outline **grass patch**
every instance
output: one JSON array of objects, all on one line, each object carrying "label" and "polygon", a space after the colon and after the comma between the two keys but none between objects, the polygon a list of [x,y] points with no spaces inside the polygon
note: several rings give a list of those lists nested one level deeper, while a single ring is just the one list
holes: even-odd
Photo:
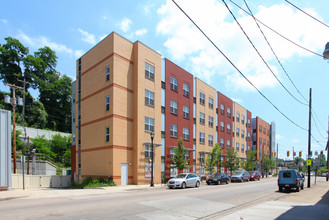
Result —
[{"label": "grass patch", "polygon": [[116,186],[112,179],[108,178],[109,179],[105,179],[100,177],[92,178],[94,177],[88,177],[84,179],[83,180],[81,184],[74,182],[73,181],[71,188],[74,189],[83,189],[92,188],[103,187],[112,186]]}]

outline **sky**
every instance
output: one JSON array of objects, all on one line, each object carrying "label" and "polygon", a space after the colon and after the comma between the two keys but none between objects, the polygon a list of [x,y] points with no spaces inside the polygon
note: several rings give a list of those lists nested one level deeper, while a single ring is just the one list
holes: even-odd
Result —
[{"label": "sky", "polygon": [[[257,53],[233,18],[222,0],[176,0],[176,2],[206,34],[230,61],[230,62],[211,44],[171,0],[142,0],[138,1],[88,0],[34,0],[28,1],[20,0],[0,1],[0,44],[5,44],[5,38],[9,36],[17,39],[33,53],[42,47],[48,46],[55,51],[58,58],[57,70],[75,80],[76,72],[76,60],[113,31],[133,42],[140,41],[203,81],[252,112],[253,117],[257,116],[269,123],[276,122],[276,142],[278,143],[279,157],[285,159],[292,159],[292,148],[297,152],[301,151],[305,160],[308,148],[309,100],[310,88],[312,88],[312,114],[311,127],[312,135],[311,148],[314,153],[325,149],[328,136],[329,112],[329,63],[317,54],[322,55],[325,45],[329,40],[329,28],[308,16],[283,0],[245,0],[251,11],[257,19],[293,42],[311,51],[305,50],[288,41],[261,24],[259,29],[253,18],[228,0],[224,0],[261,56]],[[327,0],[291,0],[290,2],[319,20],[329,25],[329,5]],[[243,0],[232,0],[242,8],[248,10]],[[240,74],[241,72],[258,90],[251,86]],[[1,82],[0,91],[10,91]],[[261,28],[272,49],[268,45],[260,31]],[[273,53],[279,58],[282,68]],[[289,150],[291,157],[286,157]]]}]

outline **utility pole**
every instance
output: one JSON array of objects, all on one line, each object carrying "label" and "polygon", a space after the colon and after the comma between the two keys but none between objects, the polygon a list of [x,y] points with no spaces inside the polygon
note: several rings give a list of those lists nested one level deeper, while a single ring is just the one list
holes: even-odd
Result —
[{"label": "utility pole", "polygon": [[295,157],[294,147],[292,147],[293,149],[293,167],[295,170],[295,164],[294,155]]},{"label": "utility pole", "polygon": [[277,144],[277,148],[276,161],[276,174],[278,174],[278,142]]},{"label": "utility pole", "polygon": [[326,147],[327,153],[327,170],[326,181],[328,181],[329,175],[329,115],[328,118],[328,139]]},{"label": "utility pole", "polygon": [[[311,150],[311,100],[312,88],[310,88],[309,103],[309,121],[308,138],[308,156],[309,158],[307,159],[312,159],[310,158]],[[310,168],[312,167],[308,166],[308,177],[307,188],[310,188]]]},{"label": "utility pole", "polygon": [[15,85],[4,83],[4,85],[9,86],[12,90],[13,98],[12,102],[13,112],[13,158],[14,170],[14,174],[18,173],[17,172],[16,163],[16,131],[15,114],[16,103],[15,90],[18,89],[24,89],[21,87],[19,87]]}]

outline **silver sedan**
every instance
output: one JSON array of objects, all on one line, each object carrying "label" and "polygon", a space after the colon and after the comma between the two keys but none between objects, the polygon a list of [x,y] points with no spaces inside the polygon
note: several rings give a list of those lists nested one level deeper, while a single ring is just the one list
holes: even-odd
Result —
[{"label": "silver sedan", "polygon": [[169,180],[167,185],[170,189],[175,188],[181,188],[183,189],[187,187],[199,187],[201,182],[199,177],[196,174],[192,173],[182,173],[176,176],[176,177]]}]

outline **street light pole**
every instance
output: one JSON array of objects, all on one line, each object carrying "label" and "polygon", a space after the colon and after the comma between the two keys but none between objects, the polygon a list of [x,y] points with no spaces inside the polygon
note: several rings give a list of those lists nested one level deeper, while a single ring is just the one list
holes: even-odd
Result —
[{"label": "street light pole", "polygon": [[154,159],[154,146],[153,142],[154,136],[153,130],[150,135],[151,135],[151,153],[152,151],[151,156],[151,162],[152,160],[151,167],[151,180],[150,187],[154,187],[153,177],[153,173]]},{"label": "street light pole", "polygon": [[[309,121],[308,138],[308,156],[309,158],[307,159],[312,159],[310,158],[311,150],[311,98],[312,90],[310,87],[309,107]],[[310,173],[310,166],[308,166],[308,177],[307,188],[310,188],[310,176],[311,178]]]}]

